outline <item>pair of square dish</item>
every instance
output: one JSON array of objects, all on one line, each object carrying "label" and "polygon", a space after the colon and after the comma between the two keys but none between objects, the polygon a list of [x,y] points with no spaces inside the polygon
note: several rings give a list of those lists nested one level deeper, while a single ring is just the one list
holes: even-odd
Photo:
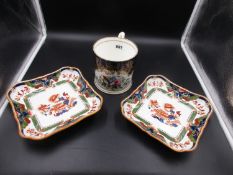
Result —
[{"label": "pair of square dish", "polygon": [[[24,138],[35,140],[41,140],[46,138],[77,123],[82,120],[96,113],[101,109],[103,102],[103,98],[96,92],[82,75],[79,69],[72,67],[64,67],[54,72],[31,80],[24,81],[17,84],[10,89],[7,96],[13,110],[14,116],[18,125],[19,135]],[[152,75],[147,77],[141,85],[128,97],[121,102],[121,110],[124,117],[151,136],[175,151],[180,152],[187,152],[195,149],[202,133],[212,112],[212,108],[208,100],[202,96],[191,92],[173,83],[166,78],[160,75]]]}]

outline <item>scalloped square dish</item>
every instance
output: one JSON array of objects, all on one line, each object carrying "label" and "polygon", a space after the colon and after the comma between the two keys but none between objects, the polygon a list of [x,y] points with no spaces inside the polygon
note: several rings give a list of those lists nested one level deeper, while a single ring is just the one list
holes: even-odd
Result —
[{"label": "scalloped square dish", "polygon": [[79,69],[72,67],[64,67],[54,72],[31,80],[24,81],[17,84],[9,90],[7,96],[13,110],[14,116],[18,124],[19,134],[21,137],[34,140],[40,140],[48,137],[77,123],[87,117],[97,113],[101,109],[103,100],[99,94],[95,92],[88,82],[83,77]]},{"label": "scalloped square dish", "polygon": [[145,80],[132,94],[121,102],[121,107],[122,113],[126,118],[148,134],[173,150],[179,152],[186,152],[194,150],[197,146],[198,142],[212,112],[212,108],[207,98],[189,91],[175,84],[166,78],[160,75],[151,75],[145,79]]}]

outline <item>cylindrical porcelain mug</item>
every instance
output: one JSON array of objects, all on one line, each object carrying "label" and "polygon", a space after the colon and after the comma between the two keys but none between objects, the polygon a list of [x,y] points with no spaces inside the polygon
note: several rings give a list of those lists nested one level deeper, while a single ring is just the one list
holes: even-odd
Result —
[{"label": "cylindrical porcelain mug", "polygon": [[135,43],[125,38],[125,33],[121,32],[117,37],[107,37],[97,40],[93,46],[93,50],[96,56],[95,80],[95,84],[98,89],[106,93],[111,94],[119,94],[127,91],[131,87],[132,83],[132,79],[134,68],[133,70],[134,63],[134,59],[138,53],[138,49]]}]

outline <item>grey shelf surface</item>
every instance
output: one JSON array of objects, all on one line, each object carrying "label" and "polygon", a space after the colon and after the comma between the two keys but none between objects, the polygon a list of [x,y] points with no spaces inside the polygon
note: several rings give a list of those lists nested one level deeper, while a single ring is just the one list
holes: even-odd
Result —
[{"label": "grey shelf surface", "polygon": [[[180,46],[180,41],[171,39],[145,38],[130,38],[138,44],[139,50],[133,80],[133,87],[126,93],[119,95],[107,95],[100,92],[104,99],[103,109],[95,115],[70,128],[47,139],[39,142],[21,139],[17,133],[17,126],[12,115],[9,105],[0,119],[0,138],[1,142],[0,149],[0,172],[12,174],[78,174],[173,174],[213,174],[233,174],[232,161],[233,163],[232,151],[215,114],[212,115],[196,150],[190,153],[177,153],[171,150],[142,132],[132,124],[125,120],[120,111],[120,102],[150,74],[161,74],[180,85],[196,93],[204,94],[200,85]],[[50,33],[47,40],[33,62],[25,76],[24,79],[30,79],[53,71],[63,66],[74,66],[79,67],[85,77],[91,84],[96,89],[93,82],[94,76],[94,64],[95,60],[92,51],[92,45],[96,39],[103,36]]]}]

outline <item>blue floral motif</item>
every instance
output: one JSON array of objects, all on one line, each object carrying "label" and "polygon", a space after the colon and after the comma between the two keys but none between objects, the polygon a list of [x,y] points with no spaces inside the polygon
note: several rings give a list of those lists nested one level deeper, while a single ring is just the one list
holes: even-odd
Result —
[{"label": "blue floral motif", "polygon": [[206,117],[202,117],[200,118],[199,118],[195,120],[195,124],[192,124],[190,127],[190,129],[188,135],[190,139],[194,142],[196,142],[197,139],[200,133],[200,130],[204,125],[206,121]]}]

